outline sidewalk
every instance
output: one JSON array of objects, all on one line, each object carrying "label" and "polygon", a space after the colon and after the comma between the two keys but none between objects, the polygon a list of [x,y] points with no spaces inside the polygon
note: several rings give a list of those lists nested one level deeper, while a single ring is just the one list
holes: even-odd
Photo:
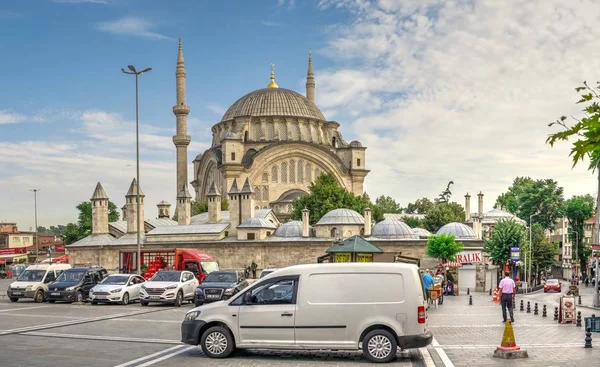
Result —
[{"label": "sidewalk", "polygon": [[[573,324],[559,324],[553,320],[554,308],[558,303],[559,294],[548,295],[544,294],[519,295],[514,313],[515,319],[514,328],[517,345],[528,351],[529,359],[507,360],[493,358],[493,352],[501,342],[504,328],[500,306],[491,302],[491,297],[486,293],[472,293],[473,305],[469,307],[469,296],[445,297],[444,302],[438,309],[429,308],[429,324],[434,335],[434,342],[426,349],[438,366],[562,366],[567,363],[571,364],[575,361],[581,365],[596,365],[600,357],[600,334],[592,333],[594,349],[583,349],[585,334],[583,327],[578,327]],[[519,311],[520,299],[531,302],[531,313]],[[542,317],[543,300],[547,306],[547,318]],[[538,302],[539,315],[534,315],[534,302]],[[591,310],[581,310],[582,317],[591,315]]]},{"label": "sidewalk", "polygon": [[600,316],[600,308],[594,307],[592,306],[593,304],[594,288],[591,284],[587,287],[586,288],[584,283],[579,286],[579,290],[581,297],[582,305],[579,307],[584,307],[592,310],[599,311],[595,313],[597,314],[596,315]]}]

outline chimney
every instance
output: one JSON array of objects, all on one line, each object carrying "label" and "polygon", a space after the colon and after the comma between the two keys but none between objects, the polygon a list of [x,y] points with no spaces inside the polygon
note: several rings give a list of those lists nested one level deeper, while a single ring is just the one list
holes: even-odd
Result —
[{"label": "chimney", "polygon": [[172,205],[165,201],[161,201],[158,205],[157,203],[158,211],[158,218],[161,219],[169,219],[170,217],[170,206]]},{"label": "chimney", "polygon": [[214,180],[207,194],[208,202],[208,217],[209,223],[217,223],[221,221],[221,195],[216,186]]},{"label": "chimney", "polygon": [[254,200],[254,192],[249,182],[249,178],[246,178],[243,188],[240,191],[240,198],[241,210],[240,223],[249,218],[253,218],[255,213]]},{"label": "chimney", "polygon": [[469,221],[471,219],[470,206],[470,200],[471,196],[467,193],[465,196],[465,221]]},{"label": "chimney", "polygon": [[126,195],[127,216],[127,233],[137,233],[137,194],[139,189],[140,203],[139,202],[140,211],[139,216],[140,218],[140,233],[144,233],[145,229],[144,228],[144,209],[143,200],[145,196],[140,188],[138,187],[137,180],[134,178]]},{"label": "chimney", "polygon": [[372,220],[372,212],[370,208],[366,208],[363,215],[364,217],[364,236],[367,237],[371,236]]},{"label": "chimney", "polygon": [[302,237],[306,237],[305,238],[310,236],[309,223],[309,210],[305,208],[305,209],[302,210]]},{"label": "chimney", "polygon": [[187,184],[183,184],[178,194],[177,199],[177,216],[179,225],[191,225],[191,196],[187,188]]},{"label": "chimney", "polygon": [[107,234],[108,232],[108,207],[109,199],[102,186],[99,181],[91,199],[92,211],[92,235]]},{"label": "chimney", "polygon": [[237,233],[237,227],[240,223],[241,210],[240,205],[240,195],[237,183],[237,179],[234,179],[231,187],[228,193],[230,202],[229,201],[230,220],[229,235],[235,236]]},{"label": "chimney", "polygon": [[127,219],[127,204],[126,204],[121,208],[122,212],[122,216],[121,216],[123,221],[126,221]]},{"label": "chimney", "polygon": [[483,195],[481,191],[478,195],[478,213],[481,217],[483,213],[483,199],[484,193]]}]

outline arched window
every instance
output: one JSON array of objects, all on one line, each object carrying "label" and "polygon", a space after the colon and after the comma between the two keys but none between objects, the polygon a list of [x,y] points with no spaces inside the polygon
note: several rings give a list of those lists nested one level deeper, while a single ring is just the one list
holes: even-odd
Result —
[{"label": "arched window", "polygon": [[253,126],[253,137],[255,141],[259,141],[262,137],[262,131],[261,124],[259,123],[255,123]]},{"label": "arched window", "polygon": [[254,189],[255,193],[255,200],[260,201],[262,200],[261,195],[261,191],[260,187],[256,186]]},{"label": "arched window", "polygon": [[267,124],[267,140],[272,141],[274,138],[274,123],[270,121]]},{"label": "arched window", "polygon": [[283,122],[278,124],[278,128],[279,138],[280,141],[284,141],[287,140],[287,127],[285,122]]},{"label": "arched window", "polygon": [[294,123],[292,123],[291,126],[291,140],[296,140],[294,141],[300,140],[300,132],[298,124]]},{"label": "arched window", "polygon": [[298,163],[297,173],[298,179],[298,183],[303,183],[304,181],[304,167],[303,160],[299,160]]},{"label": "arched window", "polygon": [[288,166],[286,162],[283,162],[281,165],[281,182],[283,183],[287,183],[287,170]]},{"label": "arched window", "polygon": [[264,186],[263,189],[263,197],[262,195],[263,201],[269,201],[269,191],[268,186]]},{"label": "arched window", "polygon": [[277,183],[278,181],[278,167],[279,166],[275,165],[271,168],[271,178],[273,183]]},{"label": "arched window", "polygon": [[335,227],[331,229],[331,236],[332,238],[336,238],[338,235],[338,231],[336,227]]},{"label": "arched window", "polygon": [[291,183],[295,183],[296,181],[296,176],[295,172],[296,170],[295,161],[293,160],[290,161],[289,172],[289,182]]},{"label": "arched window", "polygon": [[247,130],[244,132],[244,142],[248,142],[249,136],[249,134]]},{"label": "arched window", "polygon": [[321,172],[319,168],[316,168],[315,171],[315,180],[318,179],[318,178],[321,174]]},{"label": "arched window", "polygon": [[308,128],[306,124],[302,123],[301,125],[300,123],[300,140],[305,141],[310,141],[310,134]]},{"label": "arched window", "polygon": [[337,142],[336,137],[333,137],[332,140],[332,145],[335,149],[337,146]]},{"label": "arched window", "polygon": [[265,171],[262,175],[262,183],[268,183],[269,181],[268,173],[266,172]]},{"label": "arched window", "polygon": [[310,162],[307,162],[306,165],[305,169],[306,175],[305,179],[307,183],[311,183],[312,181],[312,166]]}]

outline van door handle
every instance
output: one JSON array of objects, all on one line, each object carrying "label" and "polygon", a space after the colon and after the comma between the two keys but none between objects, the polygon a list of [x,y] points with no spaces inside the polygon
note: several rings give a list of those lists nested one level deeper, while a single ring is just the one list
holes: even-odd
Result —
[{"label": "van door handle", "polygon": [[289,317],[294,316],[292,315],[294,314],[285,312],[280,315],[283,317]]}]

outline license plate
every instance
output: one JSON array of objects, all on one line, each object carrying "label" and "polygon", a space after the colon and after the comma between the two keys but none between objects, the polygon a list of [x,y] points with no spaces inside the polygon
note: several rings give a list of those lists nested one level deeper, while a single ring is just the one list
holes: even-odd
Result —
[{"label": "license plate", "polygon": [[52,293],[49,295],[54,296],[60,296],[60,293]]},{"label": "license plate", "polygon": [[221,296],[217,295],[207,295],[207,298],[212,299],[217,299]]},{"label": "license plate", "polygon": [[160,299],[160,296],[150,296],[150,299]]},{"label": "license plate", "polygon": [[11,294],[16,295],[21,295],[24,293],[20,292],[14,292]]},{"label": "license plate", "polygon": [[97,299],[107,299],[107,296],[103,295],[98,295],[94,297]]}]

